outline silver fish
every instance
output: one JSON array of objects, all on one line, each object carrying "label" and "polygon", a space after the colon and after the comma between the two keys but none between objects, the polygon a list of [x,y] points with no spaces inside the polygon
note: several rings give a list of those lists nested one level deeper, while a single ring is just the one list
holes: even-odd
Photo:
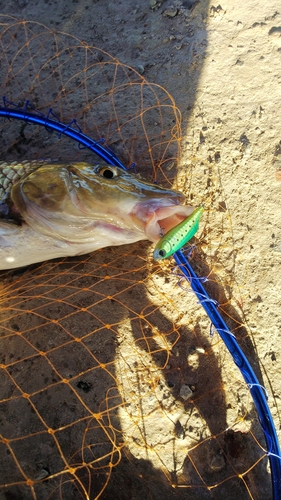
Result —
[{"label": "silver fish", "polygon": [[176,191],[160,187],[122,169],[105,164],[93,165],[82,162],[78,163],[60,164],[35,161],[18,163],[0,163],[0,269],[9,269],[59,257],[81,255],[107,246],[125,244],[147,239],[156,243],[163,233],[176,225],[192,213],[194,208],[179,204],[184,201],[183,195]]}]

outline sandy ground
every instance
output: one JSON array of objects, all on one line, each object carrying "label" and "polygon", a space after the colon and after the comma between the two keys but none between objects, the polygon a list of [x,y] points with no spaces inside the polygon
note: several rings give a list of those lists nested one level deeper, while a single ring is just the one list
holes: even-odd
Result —
[{"label": "sandy ground", "polygon": [[[0,490],[0,500],[79,498],[128,499],[173,499],[272,498],[271,482],[262,433],[248,391],[237,369],[216,334],[210,336],[209,322],[193,295],[177,285],[178,280],[168,264],[158,267],[151,263],[151,245],[144,243],[96,253],[91,258],[34,267],[30,271],[3,274],[2,353],[1,432],[8,441],[1,443],[1,485],[8,484]],[[0,11],[23,19],[38,21],[55,30],[63,31],[103,50],[136,70],[149,81],[163,86],[173,97],[182,114],[181,160],[178,168],[177,183],[194,206],[206,203],[206,219],[199,234],[193,262],[199,274],[210,277],[210,293],[224,305],[231,326],[269,395],[269,405],[280,438],[280,379],[281,363],[278,338],[281,325],[280,259],[281,255],[280,191],[281,171],[281,131],[278,118],[280,95],[281,17],[279,2],[227,1],[217,4],[200,1],[105,2],[99,1],[47,2],[18,0],[0,4]],[[7,157],[22,156],[22,149],[7,150],[13,127],[8,138],[3,134]],[[72,115],[79,106],[79,93],[75,93]],[[31,486],[26,479],[40,480],[46,480]],[[44,136],[45,143],[49,154],[50,139]],[[153,134],[153,123],[148,123],[149,134]],[[71,342],[83,335],[83,342]]]}]

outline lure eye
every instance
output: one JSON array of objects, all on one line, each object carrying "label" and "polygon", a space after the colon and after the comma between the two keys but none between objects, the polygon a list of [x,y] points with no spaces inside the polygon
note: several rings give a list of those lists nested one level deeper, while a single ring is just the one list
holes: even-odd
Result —
[{"label": "lure eye", "polygon": [[164,249],[160,249],[159,252],[159,256],[163,258],[166,256],[166,251]]}]

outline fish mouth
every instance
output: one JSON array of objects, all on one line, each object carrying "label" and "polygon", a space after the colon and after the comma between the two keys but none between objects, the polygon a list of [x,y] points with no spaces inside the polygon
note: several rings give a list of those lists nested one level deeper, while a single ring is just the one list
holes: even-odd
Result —
[{"label": "fish mouth", "polygon": [[148,206],[145,203],[142,207],[142,203],[138,204],[137,210],[135,210],[135,213],[139,219],[141,219],[144,223],[143,229],[146,235],[147,239],[155,243],[168,231],[177,225],[194,211],[194,207],[186,205],[179,205],[173,200],[168,201],[167,205],[162,202],[159,207],[159,200],[156,201]]},{"label": "fish mouth", "polygon": [[194,211],[194,208],[190,206],[179,206],[175,205],[161,208],[155,211],[151,216],[145,227],[145,231],[148,239],[154,242],[158,242],[161,237],[169,230],[177,225]]}]

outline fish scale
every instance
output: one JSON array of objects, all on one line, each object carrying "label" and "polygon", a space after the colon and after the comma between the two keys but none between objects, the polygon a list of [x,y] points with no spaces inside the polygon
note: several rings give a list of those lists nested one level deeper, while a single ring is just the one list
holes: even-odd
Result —
[{"label": "fish scale", "polygon": [[4,202],[7,198],[11,190],[13,185],[18,181],[42,165],[43,161],[36,160],[30,161],[26,160],[21,162],[14,161],[10,162],[0,162],[0,204]]}]

